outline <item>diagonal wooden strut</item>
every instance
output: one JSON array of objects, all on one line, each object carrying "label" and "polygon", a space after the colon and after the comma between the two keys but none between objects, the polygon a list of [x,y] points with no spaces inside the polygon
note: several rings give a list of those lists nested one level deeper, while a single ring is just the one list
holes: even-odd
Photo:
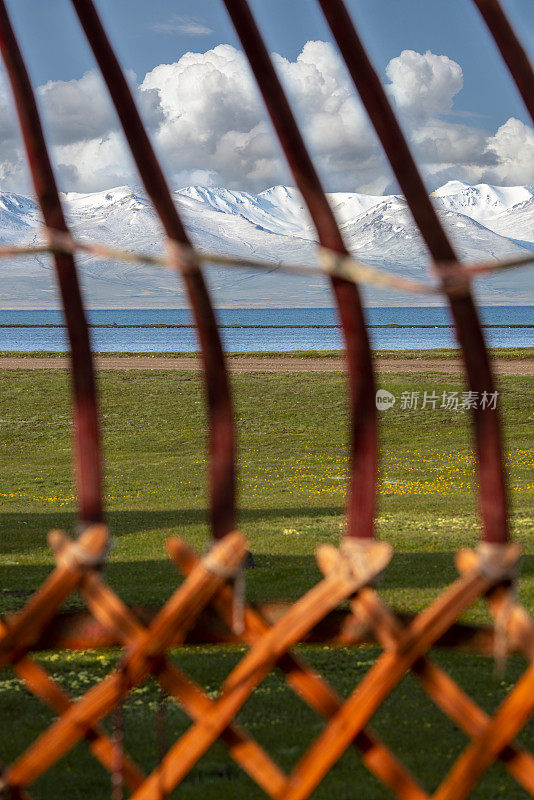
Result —
[{"label": "diagonal wooden strut", "polygon": [[[412,670],[427,693],[441,710],[473,740],[481,735],[491,718],[448,676],[446,672],[432,662],[427,656],[423,656],[413,664]],[[369,587],[361,590],[352,602],[351,607],[356,618],[364,621],[375,630],[378,639],[386,649],[394,649],[402,635],[403,627],[391,611],[385,607],[375,591]],[[534,756],[511,744],[497,753],[496,757],[500,758],[511,775],[528,791],[534,796]]]},{"label": "diagonal wooden strut", "polygon": [[[41,666],[29,658],[23,658],[13,664],[13,671],[23,681],[33,694],[44,702],[58,715],[65,714],[72,706],[73,702],[68,695]],[[96,725],[87,730],[85,734],[90,750],[106,769],[111,772],[114,768],[115,752],[115,744],[102,728]],[[142,784],[145,776],[127,755],[123,755],[122,762],[122,774],[127,785],[133,790]]]},{"label": "diagonal wooden strut", "polygon": [[[445,672],[426,657],[422,657],[411,667],[424,688],[438,706],[473,739],[481,735],[490,719],[457,685]],[[364,764],[400,797],[426,797],[424,792],[376,737],[364,729],[352,743],[361,750]],[[287,675],[287,681],[310,706],[329,719],[340,709],[342,702],[324,681],[300,658],[288,651],[276,665]],[[395,649],[403,633],[403,625],[383,604],[374,589],[364,586],[350,603],[354,616],[374,629],[378,639],[386,649]],[[504,763],[507,769],[525,789],[534,795],[534,756],[517,748],[513,744],[503,748],[497,755]],[[249,644],[253,643],[270,628],[263,618],[248,606],[245,612],[245,627],[242,637]],[[227,624],[232,625],[232,594],[229,586],[223,586],[212,602]],[[170,541],[169,550],[173,559],[186,575],[199,562],[191,548],[181,547],[175,551]]]},{"label": "diagonal wooden strut", "polygon": [[[96,383],[87,322],[74,257],[69,253],[56,253],[54,260],[70,345],[73,400],[73,440],[76,486],[78,497],[79,520],[82,525],[103,521],[103,512],[100,432]],[[13,94],[33,184],[46,226],[69,234],[63,212],[31,82],[3,0],[0,0],[0,48]]]},{"label": "diagonal wooden strut", "polygon": [[[62,562],[22,611],[13,618],[0,622],[0,646],[4,663],[11,663],[13,670],[26,684],[33,693],[60,715],[66,712],[72,705],[70,698],[38,664],[23,655],[38,634],[43,625],[54,615],[58,607],[83,579],[87,568],[84,559],[93,562],[102,557],[107,540],[107,532],[105,526],[97,525],[85,530],[75,544],[66,538]],[[106,768],[113,769],[114,745],[103,730],[94,725],[85,732],[91,751]],[[142,783],[143,777],[141,772],[129,758],[124,759],[124,779],[133,790]],[[52,542],[59,536],[59,532],[52,532],[49,537]]]},{"label": "diagonal wooden strut", "polygon": [[[520,551],[514,544],[499,552],[502,563],[462,550],[458,556],[461,577],[407,628],[403,628],[367,585],[371,576],[384,567],[391,555],[387,545],[371,542],[351,552],[326,545],[318,550],[318,561],[326,576],[272,628],[251,608],[246,608],[244,639],[252,648],[225,681],[219,701],[212,701],[166,659],[165,652],[177,635],[183,637],[203,606],[212,603],[226,620],[231,618],[232,596],[227,582],[245,550],[244,540],[236,534],[219,544],[221,558],[198,559],[180,540],[170,540],[167,549],[188,577],[147,629],[141,625],[92,568],[85,571],[79,586],[96,618],[123,638],[126,651],[121,668],[69,707],[67,700],[64,716],[43,734],[4,776],[17,796],[81,737],[98,737],[96,723],[150,672],[177,698],[196,722],[171,749],[159,768],[144,780],[134,774],[133,797],[155,799],[162,788],[168,793],[187,774],[210,744],[221,736],[234,758],[272,798],[308,797],[317,776],[318,753],[328,752],[333,766],[343,748],[340,737],[361,749],[364,763],[402,800],[424,800],[428,796],[377,739],[362,726],[409,668],[413,670],[436,703],[473,738],[433,797],[439,800],[462,800],[481,774],[498,756],[527,790],[533,793],[533,756],[517,749],[511,742],[534,708],[534,667],[530,668],[491,720],[424,653],[476,596],[487,593],[498,614],[503,576],[510,573]],[[234,715],[273,666],[280,666],[287,675],[289,683],[311,706],[332,720],[288,779],[253,740],[232,723]],[[352,613],[374,627],[386,650],[343,706],[325,682],[287,650],[336,603],[353,593]],[[534,625],[516,606],[511,617],[516,633],[526,640],[526,653],[534,655]],[[59,570],[73,563],[77,545],[58,533],[52,537]],[[109,768],[109,742],[104,742],[102,763]]]},{"label": "diagonal wooden strut", "polygon": [[[377,440],[374,374],[369,339],[358,287],[332,275],[332,288],[340,316],[346,348],[350,398],[351,448],[351,472],[347,506],[346,536],[371,539],[374,534],[374,518],[376,502]],[[289,166],[316,228],[320,245],[343,255],[348,254],[343,238],[278,76],[257,25],[246,0],[224,0],[226,8],[244,49]]]},{"label": "diagonal wooden strut", "polygon": [[108,89],[140,176],[166,233],[169,251],[185,284],[196,323],[203,363],[209,422],[209,469],[210,519],[213,538],[219,539],[235,529],[236,516],[235,501],[236,484],[235,465],[234,417],[227,367],[214,311],[206,284],[198,263],[194,258],[184,258],[181,244],[190,250],[190,241],[169,189],[164,175],[133,99],[129,86],[97,13],[92,0],[71,0]]},{"label": "diagonal wooden strut", "polygon": [[[85,530],[76,542],[69,542],[63,560],[21,611],[13,617],[5,621],[3,633],[0,637],[0,666],[19,659],[37,640],[43,627],[52,619],[59,607],[79,584],[87,567],[87,562],[97,561],[102,558],[107,544],[107,529],[102,525],[96,525]],[[49,537],[53,538],[54,532]]]},{"label": "diagonal wooden strut", "polygon": [[495,714],[484,726],[479,734],[456,761],[448,775],[433,796],[435,800],[464,800],[480,777],[524,726],[534,711],[534,664],[532,664],[508,695]]},{"label": "diagonal wooden strut", "polygon": [[[458,258],[433,206],[413,156],[382,84],[371,62],[343,0],[319,0],[320,6],[337,43],[350,74],[406,199],[414,219],[433,259],[437,273],[444,283],[456,268]],[[497,409],[476,407],[472,410],[479,477],[478,495],[485,540],[492,542],[505,542],[508,538],[507,499],[499,416]],[[478,393],[494,391],[493,374],[476,307],[467,284],[462,296],[448,296],[449,303],[462,353],[469,389]]]}]

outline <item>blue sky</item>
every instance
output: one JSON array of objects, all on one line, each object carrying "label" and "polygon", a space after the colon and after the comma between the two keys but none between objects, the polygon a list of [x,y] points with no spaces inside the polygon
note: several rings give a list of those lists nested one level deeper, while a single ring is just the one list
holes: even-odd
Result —
[{"label": "blue sky", "polygon": [[[534,148],[531,157],[531,122],[473,4],[468,0],[348,0],[347,4],[383,80],[392,82],[391,90],[421,158],[430,184],[456,175],[462,179],[512,183],[534,182]],[[124,67],[135,73],[140,89],[141,107],[152,106],[147,121],[168,169],[179,184],[190,178],[254,189],[287,176],[282,166],[278,171],[263,139],[265,123],[251,117],[249,132],[242,125],[233,139],[247,152],[241,163],[224,168],[229,156],[215,158],[205,149],[195,154],[190,141],[182,162],[178,150],[180,104],[186,101],[183,96],[171,98],[169,81],[178,81],[184,72],[151,74],[161,64],[177,65],[187,52],[204,54],[222,43],[240,49],[221,1],[213,0],[108,0],[97,4]],[[63,110],[83,128],[82,109],[69,110],[65,82],[81,79],[95,67],[68,0],[10,0],[8,4],[36,86],[53,82],[41,96],[43,112],[57,141],[56,158],[66,188],[95,189],[128,178],[127,156],[115,156],[120,168],[109,167],[119,147],[107,111],[102,110],[102,129],[97,129],[89,119],[87,141],[62,134],[58,118]],[[251,4],[271,49],[287,60],[280,68],[305,130],[310,129],[310,144],[332,189],[344,189],[350,136],[342,143],[321,142],[321,120],[307,118],[294,65],[308,41],[330,42],[329,33],[315,0],[252,0]],[[444,79],[451,83],[440,104],[428,106],[423,121],[405,96],[410,84],[417,89],[418,69],[444,70]],[[353,161],[363,166],[350,177],[353,187],[378,192],[386,189],[391,178],[378,153],[370,147],[364,152],[354,152]],[[534,0],[502,0],[530,55],[534,55]],[[17,165],[18,153],[15,145],[6,148],[0,180],[15,188],[21,179]],[[448,142],[442,141],[440,156],[430,156],[432,138],[440,134],[439,121],[447,122]],[[233,112],[230,108],[227,115],[219,117],[205,136],[223,136]],[[416,61],[396,62],[393,79],[387,65],[407,50],[418,54]],[[345,119],[348,131],[353,123],[355,141],[361,124],[355,107]],[[94,179],[83,170],[84,158],[89,163],[96,158],[102,166]],[[328,79],[343,81],[332,58],[324,66]],[[323,51],[308,49],[307,61],[325,57]],[[87,96],[100,91],[97,78],[94,87],[86,80]],[[249,153],[260,146],[262,167]],[[516,152],[523,160],[521,168],[511,169]],[[462,149],[458,142],[463,138],[471,139],[470,147]],[[225,57],[235,78],[235,62]],[[490,155],[477,161],[477,149]],[[427,50],[433,59],[424,61]],[[403,82],[409,70],[409,85]],[[242,143],[245,132],[251,140]],[[442,87],[441,76],[435,86]]]},{"label": "blue sky", "polygon": [[[348,0],[347,5],[351,11],[377,68],[383,73],[388,61],[405,49],[445,54],[461,64],[464,74],[464,87],[457,101],[457,110],[481,115],[491,123],[500,124],[513,115],[527,123],[528,116],[473,3],[468,0]],[[215,0],[143,0],[101,0],[97,5],[125,67],[133,69],[140,77],[159,64],[175,61],[187,51],[206,50],[220,43],[239,45],[222,3]],[[68,0],[11,0],[9,5],[13,20],[16,24],[34,80],[40,84],[50,80],[77,78],[93,66],[93,61]],[[293,60],[306,42],[311,39],[331,40],[316,0],[252,0],[251,5],[264,33],[270,49]],[[503,5],[532,58],[534,52],[534,0],[504,0]]]}]

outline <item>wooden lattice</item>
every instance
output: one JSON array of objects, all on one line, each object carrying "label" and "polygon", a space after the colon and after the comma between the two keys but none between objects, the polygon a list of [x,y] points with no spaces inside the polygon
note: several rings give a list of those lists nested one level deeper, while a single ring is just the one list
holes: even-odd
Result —
[{"label": "wooden lattice", "polygon": [[[93,754],[113,775],[113,797],[121,797],[125,784],[135,799],[167,797],[215,741],[222,740],[232,757],[268,796],[282,800],[302,800],[308,797],[351,744],[369,769],[401,800],[421,800],[429,796],[368,726],[375,712],[410,670],[430,697],[471,740],[431,797],[437,800],[463,800],[496,759],[534,797],[534,757],[513,742],[534,711],[534,622],[511,595],[520,548],[508,541],[506,492],[498,411],[491,407],[473,409],[483,541],[477,550],[457,553],[458,579],[408,624],[386,607],[372,585],[392,557],[390,546],[373,540],[376,487],[377,442],[372,359],[358,289],[355,283],[334,275],[332,285],[345,337],[350,394],[352,463],[345,538],[339,549],[325,545],[317,550],[317,561],[325,577],[272,625],[250,605],[243,608],[243,626],[236,630],[235,579],[247,554],[245,537],[235,531],[235,466],[233,415],[226,365],[213,310],[199,265],[118,63],[91,0],[72,0],[109,90],[144,185],[163,224],[171,257],[186,283],[199,334],[205,372],[210,428],[210,523],[215,545],[203,559],[178,538],[167,541],[169,555],[186,578],[159,613],[146,625],[107,586],[100,573],[108,542],[102,501],[99,421],[94,372],[87,327],[73,254],[54,243],[54,259],[71,343],[75,458],[81,535],[74,542],[57,530],[48,536],[57,563],[53,573],[19,613],[0,622],[0,666],[10,665],[31,691],[57,713],[57,720],[3,772],[1,787],[7,797],[28,797],[28,787],[83,738]],[[434,210],[394,114],[342,0],[318,0],[430,252],[454,318],[470,391],[492,392],[492,372],[468,280]],[[531,664],[491,718],[428,656],[430,648],[454,626],[459,616],[479,598],[485,598],[495,619],[495,643],[522,651]],[[267,51],[246,0],[224,0],[259,85],[276,132],[315,225],[321,247],[331,255],[348,253]],[[121,662],[106,678],[74,702],[29,654],[63,603],[76,590],[81,592],[91,616],[124,647]],[[234,719],[255,689],[275,666],[282,670],[290,687],[328,722],[288,776]],[[131,691],[152,675],[193,721],[148,777],[99,725]],[[345,702],[292,648],[341,603],[350,600],[347,622],[371,629],[384,650]],[[0,48],[12,87],[32,176],[48,233],[68,234],[32,89],[4,3],[0,0]],[[249,649],[212,699],[169,659],[169,649],[183,640],[208,605]],[[534,73],[497,0],[474,0],[496,42],[534,119]],[[466,279],[459,290],[458,274]]]},{"label": "wooden lattice", "polygon": [[[121,749],[119,771],[135,798],[158,798],[169,794],[218,738],[222,740],[232,757],[267,794],[274,798],[306,798],[351,743],[359,750],[364,764],[400,799],[430,797],[368,726],[369,720],[408,671],[412,669],[431,699],[472,739],[432,798],[464,798],[496,757],[501,759],[512,776],[528,791],[534,795],[534,757],[513,743],[534,709],[534,623],[522,608],[511,602],[503,581],[508,581],[520,555],[518,545],[505,545],[498,554],[463,550],[458,555],[459,579],[406,627],[383,604],[371,584],[393,555],[389,545],[371,541],[338,550],[326,544],[316,554],[325,578],[291,607],[278,622],[270,626],[254,608],[245,607],[241,640],[251,648],[227,678],[214,701],[167,657],[169,647],[183,639],[205,605],[212,604],[227,626],[233,625],[234,593],[232,581],[247,550],[241,533],[228,534],[202,559],[178,538],[168,539],[168,553],[187,578],[148,626],[143,625],[101,578],[99,569],[107,541],[105,526],[89,527],[75,543],[58,531],[48,536],[57,560],[56,570],[24,609],[3,626],[0,647],[1,664],[10,663],[32,692],[60,716],[4,773],[4,784],[14,797],[27,796],[26,788],[85,737],[94,756],[114,775],[117,770],[116,746],[98,725],[134,689],[151,674],[192,719],[192,725],[169,750],[158,767],[147,778]],[[506,615],[506,630],[512,642],[532,663],[491,719],[426,655],[431,646],[478,597],[487,596],[493,615]],[[26,655],[61,604],[77,588],[94,616],[125,645],[120,666],[74,703],[44,670]],[[281,669],[293,690],[329,723],[289,776],[285,775],[252,737],[233,720],[253,691],[274,667]],[[385,650],[345,702],[304,660],[290,651],[329,611],[350,597],[352,618],[374,629]]]}]

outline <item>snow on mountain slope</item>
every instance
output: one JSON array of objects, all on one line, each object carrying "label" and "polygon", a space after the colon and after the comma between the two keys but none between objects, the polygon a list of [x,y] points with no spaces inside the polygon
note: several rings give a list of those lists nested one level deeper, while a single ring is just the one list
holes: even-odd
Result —
[{"label": "snow on mountain slope", "polygon": [[534,243],[534,217],[533,212],[534,188],[525,186],[509,187],[496,187],[485,184],[471,186],[458,181],[451,181],[431,194],[435,205],[439,209],[461,213],[480,223],[490,230],[506,237]]},{"label": "snow on mountain slope", "polygon": [[534,188],[525,186],[507,187],[497,187],[486,184],[480,184],[472,186],[458,181],[450,181],[430,195],[437,201],[438,207],[459,211],[468,215],[475,219],[487,219],[524,202],[534,196]]},{"label": "snow on mountain slope", "polygon": [[214,190],[200,187],[189,187],[176,192],[175,196],[181,209],[192,216],[196,212],[209,210],[228,215],[232,218],[239,218],[251,224],[259,230],[286,236],[296,236],[300,238],[313,238],[315,234],[300,195],[296,189],[282,186],[278,186],[256,195],[223,189]]},{"label": "snow on mountain slope", "polygon": [[528,254],[529,249],[528,245],[517,242],[505,235],[500,235],[477,221],[464,214],[450,210],[439,213],[441,220],[453,243],[460,258],[468,262],[480,260],[490,260],[502,261],[511,256],[515,255],[519,256]]},{"label": "snow on mountain slope", "polygon": [[40,213],[38,204],[35,200],[13,193],[0,193],[0,243],[15,242],[23,240],[25,234],[31,235],[32,230],[40,224]]},{"label": "snow on mountain slope", "polygon": [[143,194],[127,186],[121,186],[108,191],[88,194],[71,193],[63,195],[65,210],[70,223],[80,236],[118,246],[126,245],[131,248],[143,248],[150,242],[156,245],[159,224],[155,219],[152,205]]},{"label": "snow on mountain slope", "polygon": [[352,220],[360,214],[396,196],[388,196],[366,195],[355,193],[332,193],[327,195],[335,216],[341,226]]},{"label": "snow on mountain slope", "polygon": [[533,196],[521,203],[515,205],[511,208],[494,217],[486,223],[486,226],[495,232],[524,244],[534,247],[534,192]]},{"label": "snow on mountain slope", "polygon": [[[403,272],[410,274],[424,273],[424,268],[428,261],[428,254],[421,235],[414,224],[406,201],[401,196],[392,196],[343,225],[341,229],[350,250],[360,254],[361,258],[378,265],[382,264],[396,270],[402,265]],[[469,262],[483,258],[504,260],[507,256],[524,252],[523,246],[491,231],[467,215],[451,210],[438,212],[444,226],[453,241],[459,256]]]},{"label": "snow on mountain slope", "polygon": [[422,271],[427,261],[427,253],[420,235],[413,223],[406,201],[401,196],[390,196],[341,225],[341,230],[349,250],[356,252],[363,259],[376,263],[381,262],[390,266],[402,264],[406,268],[414,267]]},{"label": "snow on mountain slope", "polygon": [[[257,195],[223,189],[188,187],[173,193],[193,242],[203,250],[265,259],[275,265],[284,261],[315,263],[316,234],[297,189],[277,185]],[[447,183],[431,195],[440,215],[462,259],[473,260],[523,254],[534,248],[534,189],[527,187],[470,186],[456,181]],[[429,256],[403,197],[396,195],[382,197],[347,193],[329,194],[329,199],[349,249],[362,259],[410,276],[426,277]],[[163,238],[157,218],[143,192],[124,185],[105,192],[62,195],[67,216],[77,236],[131,249],[162,252]],[[106,263],[84,254],[79,260],[86,296],[93,305],[177,305],[176,277],[170,272],[131,264]],[[246,270],[234,271],[211,267],[207,273],[218,303],[310,305],[329,303],[325,279],[306,281],[274,271],[268,275]],[[7,307],[55,304],[53,273],[48,257],[0,261],[0,304]],[[40,216],[34,199],[0,192],[0,241],[21,242],[37,241],[40,236]],[[510,273],[485,281],[483,290],[489,302],[534,301],[533,291],[523,273],[517,279]],[[366,290],[366,298],[387,303],[403,301],[399,294]]]}]

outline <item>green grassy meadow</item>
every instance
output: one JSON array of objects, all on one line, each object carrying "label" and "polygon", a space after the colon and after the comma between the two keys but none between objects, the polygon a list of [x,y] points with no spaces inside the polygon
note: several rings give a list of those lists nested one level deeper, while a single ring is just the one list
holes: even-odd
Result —
[{"label": "green grassy meadow", "polygon": [[[343,530],[347,464],[347,426],[344,376],[333,373],[259,373],[234,375],[239,454],[239,521],[258,565],[247,573],[247,598],[252,601],[296,599],[320,579],[312,554],[320,542],[338,543]],[[179,534],[201,551],[209,546],[206,522],[206,420],[201,375],[192,371],[101,371],[99,378],[103,414],[107,511],[114,544],[105,571],[106,581],[130,604],[161,606],[176,586],[179,577],[164,553],[166,536]],[[400,410],[401,392],[462,391],[461,377],[425,371],[423,362],[419,374],[386,373],[379,384],[398,397],[394,408],[380,414],[381,458],[377,524],[378,535],[394,544],[396,554],[381,583],[380,594],[388,604],[401,611],[419,611],[456,577],[452,555],[461,546],[475,544],[479,532],[468,414],[439,409]],[[70,471],[70,422],[68,376],[64,371],[2,370],[0,361],[0,576],[0,613],[17,611],[50,571],[53,562],[46,544],[46,532],[55,527],[74,530],[75,500]],[[373,719],[373,726],[429,791],[433,789],[467,740],[427,699],[413,678],[405,679]],[[512,532],[524,548],[519,587],[521,601],[534,612],[532,377],[501,377],[499,404],[505,423],[505,449],[509,472]],[[287,771],[321,729],[322,721],[290,692],[279,675],[272,672],[240,713],[239,719]],[[0,721],[9,734],[0,736],[0,763],[7,764],[54,718],[7,669],[0,673]],[[31,788],[33,798],[109,798],[109,777],[81,744]],[[434,656],[488,712],[495,708],[526,665],[518,656],[510,659],[504,676],[496,675],[491,658],[436,650]],[[172,796],[187,798],[261,798],[262,794],[217,744]],[[153,722],[160,695],[151,682],[134,692],[124,708],[127,749],[147,771],[159,756]],[[299,649],[342,694],[347,695],[377,656],[377,648],[338,649],[308,645]],[[117,652],[41,654],[37,658],[76,697],[110,670]],[[389,798],[389,793],[362,767],[356,752],[347,753],[313,796],[341,800]],[[174,654],[176,661],[212,694],[243,653],[239,648],[185,648]],[[497,765],[483,778],[473,798],[513,800],[529,796]],[[167,700],[166,736],[169,743],[188,725],[185,715]],[[464,616],[471,622],[489,621],[481,602]],[[530,723],[519,740],[534,750],[534,723]],[[82,606],[76,596],[68,607]]]}]

